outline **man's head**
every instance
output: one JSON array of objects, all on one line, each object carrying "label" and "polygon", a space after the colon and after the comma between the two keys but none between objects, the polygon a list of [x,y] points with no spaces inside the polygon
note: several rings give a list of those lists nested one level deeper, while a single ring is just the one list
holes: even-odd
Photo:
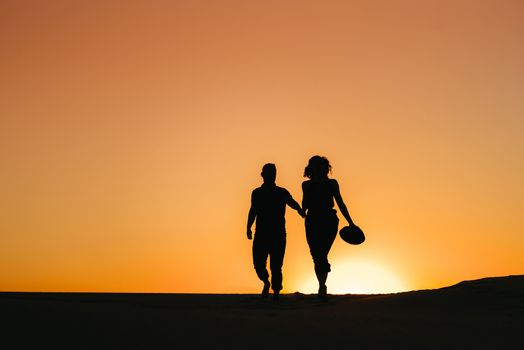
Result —
[{"label": "man's head", "polygon": [[269,163],[268,163],[263,166],[262,170],[261,175],[264,180],[264,183],[269,184],[274,184],[276,179],[276,168],[275,164]]}]

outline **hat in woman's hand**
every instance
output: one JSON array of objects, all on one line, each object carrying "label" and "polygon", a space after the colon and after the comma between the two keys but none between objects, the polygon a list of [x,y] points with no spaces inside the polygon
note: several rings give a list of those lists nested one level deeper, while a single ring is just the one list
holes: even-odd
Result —
[{"label": "hat in woman's hand", "polygon": [[365,240],[365,236],[363,232],[359,227],[355,225],[350,225],[352,226],[346,226],[342,228],[339,232],[340,237],[346,242],[353,245],[358,245],[364,242]]}]

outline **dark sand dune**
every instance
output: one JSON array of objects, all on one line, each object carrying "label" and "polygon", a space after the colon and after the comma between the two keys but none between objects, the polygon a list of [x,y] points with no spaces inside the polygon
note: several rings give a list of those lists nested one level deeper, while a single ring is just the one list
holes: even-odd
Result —
[{"label": "dark sand dune", "polygon": [[253,295],[63,293],[0,293],[0,308],[3,321],[2,340],[5,349],[28,348],[49,348],[92,349],[103,348],[126,349],[190,349],[194,348],[225,349],[319,349],[332,348],[363,349],[401,348],[424,349],[524,349],[524,276],[511,276],[463,282],[447,288],[385,295],[349,295],[331,296],[328,302],[318,302],[315,296],[299,294],[283,295],[279,304]]}]

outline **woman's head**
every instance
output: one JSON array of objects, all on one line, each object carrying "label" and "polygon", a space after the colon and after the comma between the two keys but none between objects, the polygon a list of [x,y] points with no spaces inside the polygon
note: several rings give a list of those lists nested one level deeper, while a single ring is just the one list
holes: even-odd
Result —
[{"label": "woman's head", "polygon": [[307,166],[304,171],[304,177],[311,178],[311,179],[316,178],[327,178],[329,173],[331,172],[331,166],[328,159],[325,157],[316,155],[310,158]]}]

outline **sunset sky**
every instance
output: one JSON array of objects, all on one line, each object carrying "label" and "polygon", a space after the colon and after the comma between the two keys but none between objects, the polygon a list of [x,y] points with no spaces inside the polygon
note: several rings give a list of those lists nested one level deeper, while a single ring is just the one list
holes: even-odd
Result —
[{"label": "sunset sky", "polygon": [[[0,291],[100,291],[202,293],[256,293],[262,288],[251,264],[251,243],[244,235],[251,191],[261,183],[260,169],[267,161],[277,164],[277,184],[288,189],[300,203],[303,168],[314,154],[328,156],[353,220],[366,231],[367,241],[361,246],[349,246],[338,238],[330,254],[333,272],[327,282],[331,292],[384,292],[442,287],[467,279],[524,273],[524,1],[494,0],[392,1],[218,1],[88,0],[34,1],[0,0]],[[287,250],[284,262],[284,292],[316,292],[314,273],[301,217],[287,208]]]}]

